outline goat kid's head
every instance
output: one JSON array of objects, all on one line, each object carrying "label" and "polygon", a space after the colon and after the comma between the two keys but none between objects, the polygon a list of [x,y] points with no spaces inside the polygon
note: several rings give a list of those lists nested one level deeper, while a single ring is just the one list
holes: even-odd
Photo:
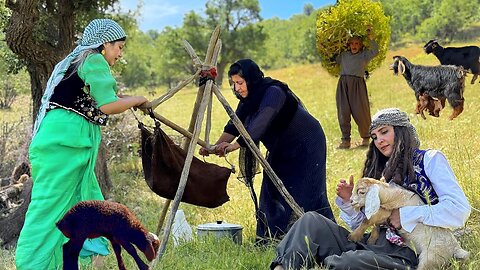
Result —
[{"label": "goat kid's head", "polygon": [[406,59],[404,57],[400,56],[394,56],[393,59],[394,60],[392,64],[391,66],[390,64],[390,70],[393,70],[394,74],[394,75],[398,75],[399,73],[403,75],[405,72],[406,68],[404,63]]},{"label": "goat kid's head", "polygon": [[352,206],[355,210],[359,211],[361,207],[365,207],[365,214],[368,220],[380,209],[380,190],[381,186],[388,186],[388,184],[383,181],[378,180],[371,178],[360,178],[357,182],[354,188],[351,198],[351,202]]},{"label": "goat kid's head", "polygon": [[160,242],[158,237],[154,233],[148,232],[146,236],[149,245],[147,245],[145,250],[143,251],[148,261],[151,261],[156,258],[157,252],[160,245]]},{"label": "goat kid's head", "polygon": [[425,53],[429,54],[433,52],[439,45],[437,41],[437,39],[433,39],[429,41],[425,44],[423,48],[425,52]]}]

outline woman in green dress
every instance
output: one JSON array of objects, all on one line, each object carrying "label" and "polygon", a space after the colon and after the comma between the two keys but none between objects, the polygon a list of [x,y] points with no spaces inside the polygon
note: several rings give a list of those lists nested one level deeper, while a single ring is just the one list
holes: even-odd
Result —
[{"label": "woman in green dress", "polygon": [[[108,19],[95,19],[86,27],[78,46],[64,59],[57,64],[48,82],[35,125],[29,152],[32,171],[33,186],[31,200],[19,238],[16,251],[16,266],[18,270],[29,270],[60,269],[62,265],[62,245],[68,241],[56,227],[55,223],[77,202],[85,200],[104,200],[94,173],[94,169],[101,137],[100,125],[105,125],[109,114],[120,113],[132,107],[137,107],[149,101],[145,97],[117,95],[116,82],[109,68],[121,57],[126,38],[125,32],[115,21]],[[108,242],[103,238],[96,238],[85,241],[80,257],[86,258],[96,255],[109,255]]]}]

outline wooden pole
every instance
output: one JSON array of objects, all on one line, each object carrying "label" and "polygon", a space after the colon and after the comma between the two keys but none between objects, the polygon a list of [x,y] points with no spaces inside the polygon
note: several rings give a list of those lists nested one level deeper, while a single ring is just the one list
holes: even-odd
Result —
[{"label": "wooden pole", "polygon": [[[187,137],[187,138],[182,145],[183,150],[188,146],[188,150],[181,177],[178,189],[167,221],[166,228],[162,237],[160,246],[155,259],[152,263],[152,268],[163,255],[170,232],[172,224],[182,196],[184,191],[193,154],[194,147],[191,147],[193,141],[197,143],[200,131],[196,129],[199,125],[201,129],[201,123],[205,109],[201,110],[200,107],[204,105],[206,108],[206,103],[211,100],[211,94],[213,82],[210,79],[206,84],[200,87],[198,92],[191,119],[188,131],[193,133],[191,139]],[[219,56],[214,57],[215,53],[219,53],[217,44],[219,40],[220,28],[218,25],[213,32],[209,43],[204,64],[209,69]],[[201,63],[198,57],[188,42],[184,41],[185,46],[195,64]],[[171,200],[166,200],[162,212],[157,229],[162,226],[168,208],[170,207]],[[185,180],[183,174],[186,170]],[[186,162],[190,157],[190,163]],[[185,182],[182,187],[182,180]],[[206,87],[209,91],[204,91]],[[188,156],[192,152],[192,157]],[[195,138],[196,131],[198,133]],[[198,122],[200,118],[200,124]],[[211,146],[207,146],[208,149]]]},{"label": "wooden pole", "polygon": [[173,88],[167,91],[167,93],[149,103],[149,107],[153,110],[159,105],[167,100],[172,97],[180,90],[187,85],[192,82],[195,78],[199,76],[201,69],[198,69],[194,75],[183,81],[182,81]]},{"label": "wooden pole", "polygon": [[[161,115],[155,112],[153,112],[153,116],[158,120],[164,124],[178,132],[186,137],[190,138],[191,139],[193,135],[192,134],[192,133],[188,131]],[[208,148],[212,147],[211,146],[211,145],[204,141],[199,139],[197,143],[203,147]],[[141,110],[146,114],[149,114],[149,112],[145,110]]]},{"label": "wooden pole", "polygon": [[191,164],[193,157],[196,144],[200,134],[204,113],[208,102],[210,99],[211,91],[213,83],[212,81],[207,81],[206,86],[206,90],[203,95],[202,101],[199,107],[198,114],[195,123],[194,127],[193,136],[189,144],[187,154],[181,176],[179,185],[171,207],[170,215],[168,217],[164,232],[161,241],[160,246],[156,258],[152,261],[151,268],[153,270],[157,262],[164,254],[176,212],[180,203],[181,198],[182,198],[187,181]]}]

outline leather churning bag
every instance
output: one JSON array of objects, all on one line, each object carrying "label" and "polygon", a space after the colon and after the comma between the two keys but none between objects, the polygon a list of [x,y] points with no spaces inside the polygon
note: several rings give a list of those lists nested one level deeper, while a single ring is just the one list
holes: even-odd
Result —
[{"label": "leather churning bag", "polygon": [[[150,189],[158,195],[165,198],[173,200],[177,191],[187,153],[172,141],[163,131],[158,124],[154,130],[153,133],[140,124],[142,149],[142,163],[145,179]],[[193,157],[185,189],[181,201],[190,204],[212,208],[218,207],[230,199],[226,191],[227,182],[231,173],[231,169],[219,166],[215,164],[204,162],[197,158]]]}]

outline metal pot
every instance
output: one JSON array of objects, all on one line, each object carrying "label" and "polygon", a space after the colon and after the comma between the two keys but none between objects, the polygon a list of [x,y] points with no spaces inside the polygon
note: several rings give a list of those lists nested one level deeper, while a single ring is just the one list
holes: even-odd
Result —
[{"label": "metal pot", "polygon": [[197,226],[197,235],[200,236],[213,235],[218,238],[223,237],[228,237],[232,239],[236,244],[242,244],[242,231],[243,227],[239,225],[227,223],[220,220],[213,223],[209,223],[203,224]]}]

